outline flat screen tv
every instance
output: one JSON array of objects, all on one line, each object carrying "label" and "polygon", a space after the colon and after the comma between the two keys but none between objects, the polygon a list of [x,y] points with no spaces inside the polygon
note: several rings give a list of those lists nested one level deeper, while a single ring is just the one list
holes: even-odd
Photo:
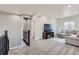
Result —
[{"label": "flat screen tv", "polygon": [[44,32],[52,32],[52,29],[51,24],[44,24]]}]

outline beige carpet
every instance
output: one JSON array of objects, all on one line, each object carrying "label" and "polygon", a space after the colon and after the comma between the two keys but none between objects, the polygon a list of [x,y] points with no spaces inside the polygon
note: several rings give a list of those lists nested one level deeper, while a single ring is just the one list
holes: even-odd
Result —
[{"label": "beige carpet", "polygon": [[31,46],[25,46],[20,48],[10,49],[9,54],[10,55],[70,55],[68,54],[72,55],[76,55],[79,54],[79,48],[69,45],[56,41],[52,39],[45,40],[43,39],[41,40],[31,40]]}]

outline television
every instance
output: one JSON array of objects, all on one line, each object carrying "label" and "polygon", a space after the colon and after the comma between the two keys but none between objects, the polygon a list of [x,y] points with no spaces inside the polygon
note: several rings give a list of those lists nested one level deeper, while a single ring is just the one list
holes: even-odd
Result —
[{"label": "television", "polygon": [[44,32],[52,32],[52,28],[51,24],[44,24]]}]

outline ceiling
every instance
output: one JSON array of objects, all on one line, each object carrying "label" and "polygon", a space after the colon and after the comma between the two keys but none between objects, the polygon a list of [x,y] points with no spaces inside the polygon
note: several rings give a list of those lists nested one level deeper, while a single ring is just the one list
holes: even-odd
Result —
[{"label": "ceiling", "polygon": [[30,15],[34,14],[38,14],[42,16],[50,16],[56,18],[60,18],[72,15],[78,14],[79,12],[79,7],[78,9],[79,5],[77,4],[70,5],[70,8],[69,5],[65,4],[0,4],[0,11],[9,12],[9,13],[13,13],[17,14],[15,13],[20,14],[30,14]]}]

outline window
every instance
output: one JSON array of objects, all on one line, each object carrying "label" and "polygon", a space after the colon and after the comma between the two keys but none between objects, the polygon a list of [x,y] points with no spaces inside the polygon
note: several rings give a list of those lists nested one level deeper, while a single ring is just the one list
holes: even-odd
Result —
[{"label": "window", "polygon": [[73,21],[68,21],[70,22],[65,22],[64,25],[64,29],[67,30],[74,30],[75,26],[75,22]]}]

